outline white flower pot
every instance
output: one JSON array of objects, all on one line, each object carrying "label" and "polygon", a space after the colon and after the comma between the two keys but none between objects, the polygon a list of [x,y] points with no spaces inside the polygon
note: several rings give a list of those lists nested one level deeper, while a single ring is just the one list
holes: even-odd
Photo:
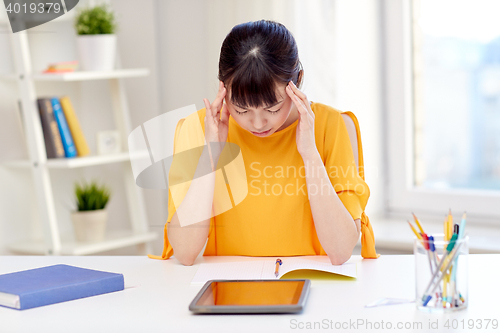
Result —
[{"label": "white flower pot", "polygon": [[99,34],[95,35],[78,35],[77,42],[80,58],[80,66],[81,70],[90,71],[109,71],[115,69],[116,45],[116,35],[112,34]]},{"label": "white flower pot", "polygon": [[72,212],[71,217],[75,232],[75,236],[77,241],[86,242],[95,242],[103,240],[105,235],[108,214],[106,209],[100,209],[102,210],[86,211],[82,211]]}]

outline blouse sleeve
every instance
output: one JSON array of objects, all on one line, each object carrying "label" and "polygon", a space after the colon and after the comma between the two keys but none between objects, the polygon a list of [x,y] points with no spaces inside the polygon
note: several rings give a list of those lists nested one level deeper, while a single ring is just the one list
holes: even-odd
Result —
[{"label": "blouse sleeve", "polygon": [[[173,254],[173,249],[168,239],[167,230],[167,225],[171,220],[176,210],[169,187],[168,204],[168,213],[167,222],[164,226],[164,246],[163,251],[161,256],[154,255],[148,254],[148,258],[155,259],[165,260],[170,258]],[[181,119],[177,124],[174,136],[174,153],[175,155],[177,143],[180,130],[185,119]],[[170,177],[170,171],[169,173],[169,179]]]},{"label": "blouse sleeve", "polygon": [[336,128],[336,131],[331,131],[326,135],[325,150],[325,166],[329,175],[330,180],[340,199],[351,215],[353,219],[360,219],[361,223],[361,254],[364,259],[377,259],[380,255],[376,253],[374,235],[372,226],[368,217],[364,211],[370,194],[369,188],[364,180],[364,168],[363,153],[359,125],[357,119],[353,113],[348,111],[343,113],[348,115],[354,123],[357,133],[356,137],[358,152],[357,150],[359,167],[356,166],[348,132],[340,112],[331,128]]},{"label": "blouse sleeve", "polygon": [[340,113],[335,113],[330,116],[328,123],[330,130],[326,132],[324,150],[324,164],[330,180],[334,189],[342,202],[351,215],[353,219],[360,219],[363,212],[366,206],[370,193],[369,187],[359,174],[355,161],[347,129]]},{"label": "blouse sleeve", "polygon": [[[168,223],[170,223],[177,209],[187,193],[196,171],[199,159],[205,145],[204,130],[203,120],[205,115],[204,108],[178,122],[174,136],[174,146],[173,150],[174,154],[168,174],[169,191],[168,200],[168,213],[167,222],[164,227],[164,248],[161,256],[147,255],[153,259],[169,259],[173,254],[173,249],[168,239],[167,230]],[[212,231],[213,227],[211,220],[209,235]]]}]

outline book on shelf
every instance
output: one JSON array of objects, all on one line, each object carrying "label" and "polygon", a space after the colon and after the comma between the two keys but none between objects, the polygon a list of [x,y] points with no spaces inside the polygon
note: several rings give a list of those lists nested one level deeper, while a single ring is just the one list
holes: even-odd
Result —
[{"label": "book on shelf", "polygon": [[60,62],[54,63],[48,65],[47,69],[44,70],[43,73],[58,73],[73,72],[77,70],[78,70],[78,61],[68,61],[64,62]]},{"label": "book on shelf", "polygon": [[90,154],[90,150],[86,140],[81,129],[81,127],[73,107],[69,97],[68,96],[64,96],[60,98],[60,103],[62,107],[68,125],[73,138],[74,143],[76,147],[78,157],[82,157]]},{"label": "book on shelf", "polygon": [[55,265],[48,266],[0,275],[0,306],[23,310],[58,303],[93,296],[124,290],[124,278],[122,274],[94,270],[62,264]]},{"label": "book on shelf", "polygon": [[65,155],[68,158],[77,157],[77,152],[76,147],[74,143],[73,138],[60,103],[58,98],[54,97],[50,99],[52,104],[53,110],[54,115],[57,122],[60,133]]},{"label": "book on shelf", "polygon": [[38,98],[38,106],[41,119],[42,127],[47,154],[47,158],[52,158],[73,157],[78,156],[82,157],[90,154],[90,150],[73,107],[69,97],[64,95],[62,98],[53,97],[45,98]]},{"label": "book on shelf", "polygon": [[58,125],[54,115],[51,101],[47,98],[40,98],[36,101],[38,102],[38,107],[41,119],[41,122],[46,150],[47,158],[60,158],[65,157],[65,154]]}]

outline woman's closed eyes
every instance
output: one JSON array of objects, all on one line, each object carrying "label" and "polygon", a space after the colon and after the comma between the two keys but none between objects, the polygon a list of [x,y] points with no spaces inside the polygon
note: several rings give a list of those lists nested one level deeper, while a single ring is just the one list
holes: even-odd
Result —
[{"label": "woman's closed eyes", "polygon": [[[246,114],[248,110],[247,109],[246,111],[244,107],[236,106],[240,109],[244,110],[245,111],[239,111],[235,108],[236,113],[240,115]],[[265,109],[265,111],[270,112],[268,113],[274,114],[278,113],[281,109],[281,106],[279,109],[275,110]],[[282,103],[284,101],[280,101],[282,102],[279,102],[272,106],[275,106]]]},{"label": "woman's closed eyes", "polygon": [[[275,114],[279,112],[281,109],[281,108],[277,110],[272,111],[274,110],[265,110],[267,111],[271,113],[271,114]],[[247,111],[247,110],[241,112],[235,109],[235,110],[237,114],[242,115],[248,112]]]}]

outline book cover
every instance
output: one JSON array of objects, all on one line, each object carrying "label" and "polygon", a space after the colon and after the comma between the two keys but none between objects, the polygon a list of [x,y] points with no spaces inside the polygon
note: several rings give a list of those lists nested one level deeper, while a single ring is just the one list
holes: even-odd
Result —
[{"label": "book cover", "polygon": [[8,307],[21,310],[93,296],[123,290],[124,288],[124,278],[122,274],[113,273],[88,269],[61,264],[0,275],[0,306]]},{"label": "book cover", "polygon": [[54,115],[58,125],[59,130],[61,134],[61,137],[65,154],[65,156],[70,158],[77,156],[76,146],[75,145],[63,111],[60,103],[58,98],[53,97],[51,100]]},{"label": "book cover", "polygon": [[38,107],[40,115],[46,150],[47,158],[61,158],[65,157],[65,154],[60,133],[56,120],[54,116],[51,100],[47,98],[37,98]]},{"label": "book cover", "polygon": [[64,113],[68,125],[73,138],[74,143],[76,147],[77,155],[81,157],[90,154],[90,150],[86,140],[81,129],[81,127],[71,102],[68,96],[64,96],[60,99],[60,103]]},{"label": "book cover", "polygon": [[59,62],[53,63],[48,65],[47,69],[44,71],[54,71],[67,70],[74,71],[78,70],[78,61],[66,61],[64,62]]}]

